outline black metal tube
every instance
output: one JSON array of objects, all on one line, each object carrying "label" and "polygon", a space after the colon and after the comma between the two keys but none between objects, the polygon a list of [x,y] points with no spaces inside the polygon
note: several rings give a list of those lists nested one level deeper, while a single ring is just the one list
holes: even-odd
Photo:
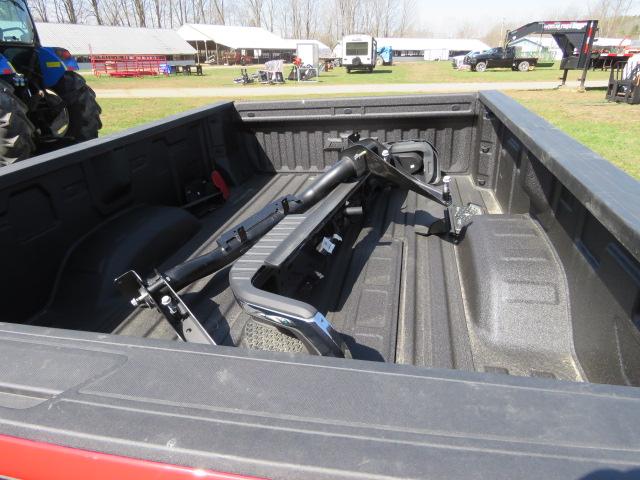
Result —
[{"label": "black metal tube", "polygon": [[213,273],[230,264],[243,254],[288,214],[285,209],[276,207],[270,203],[248,221],[239,225],[230,231],[235,235],[230,237],[229,232],[225,234],[228,238],[225,243],[211,252],[189,260],[177,265],[164,273],[165,278],[170,282],[176,291],[181,289],[197,280]]},{"label": "black metal tube", "polygon": [[[297,197],[288,196],[271,203],[254,215],[221,236],[218,240],[219,246],[214,251],[179,264],[162,274],[176,291],[227,266],[242,255],[279,222],[290,213],[301,213],[313,206],[338,185],[352,178],[358,178],[368,172],[385,179],[398,186],[411,190],[435,200],[444,205],[450,204],[450,199],[448,195],[431,186],[418,181],[414,178],[390,165],[376,153],[384,146],[373,140],[367,139],[358,145],[354,145],[348,149],[339,161],[319,176]],[[155,281],[147,289],[156,296],[162,290],[162,282]]]},{"label": "black metal tube", "polygon": [[[176,291],[194,282],[221,269],[233,262],[243,254],[289,213],[301,212],[309,208],[326,196],[329,192],[339,184],[352,177],[356,176],[358,172],[355,162],[350,157],[344,157],[327,171],[316,178],[294,201],[289,201],[286,197],[268,205],[260,211],[221,237],[226,239],[223,245],[211,252],[186,261],[166,271],[163,275]],[[161,283],[157,282],[149,286],[149,290],[153,293],[162,288]]]},{"label": "black metal tube", "polygon": [[[198,280],[225,267],[241,256],[245,250],[240,248],[233,250],[228,250],[218,247],[213,251],[177,265],[164,273],[165,279],[171,284],[173,289],[177,291]],[[149,286],[150,293],[157,293],[154,291],[163,286],[160,284],[153,284]]]},{"label": "black metal tube", "polygon": [[349,179],[360,176],[354,160],[345,156],[337,162],[328,170],[314,180],[311,185],[304,190],[298,197],[302,204],[302,210],[306,209],[318,202],[334,188],[341,183]]}]

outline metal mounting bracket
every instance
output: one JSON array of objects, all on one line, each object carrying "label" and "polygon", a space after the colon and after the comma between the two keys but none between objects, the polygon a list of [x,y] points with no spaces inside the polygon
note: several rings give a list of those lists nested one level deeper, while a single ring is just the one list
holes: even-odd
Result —
[{"label": "metal mounting bracket", "polygon": [[161,312],[174,329],[181,339],[188,342],[215,345],[215,342],[166,279],[160,273],[156,272],[159,281],[163,283],[162,293],[156,298],[150,293],[144,282],[135,271],[131,270],[116,278],[115,285],[126,298],[130,298],[132,306],[145,306],[149,308],[155,308]]}]

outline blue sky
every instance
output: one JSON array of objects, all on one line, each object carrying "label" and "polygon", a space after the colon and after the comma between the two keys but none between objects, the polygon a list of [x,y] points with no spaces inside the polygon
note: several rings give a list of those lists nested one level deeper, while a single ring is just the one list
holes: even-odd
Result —
[{"label": "blue sky", "polygon": [[[416,0],[420,15],[420,20],[415,22],[420,24],[435,35],[448,36],[456,31],[463,23],[468,22],[482,32],[503,18],[508,22],[523,24],[532,21],[541,20],[572,19],[582,19],[587,17],[587,5],[595,1],[584,1],[538,0],[524,2],[515,0],[452,0],[446,1]],[[636,0],[631,13],[640,15],[640,0]]]}]

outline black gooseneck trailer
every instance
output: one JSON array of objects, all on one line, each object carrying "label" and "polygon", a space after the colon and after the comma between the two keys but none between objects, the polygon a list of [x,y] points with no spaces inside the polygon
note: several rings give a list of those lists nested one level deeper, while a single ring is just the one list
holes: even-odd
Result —
[{"label": "black gooseneck trailer", "polygon": [[564,70],[561,85],[565,85],[569,70],[582,70],[581,83],[581,88],[584,88],[587,74],[591,61],[591,55],[593,44],[598,27],[598,20],[572,20],[568,21],[539,21],[530,23],[508,32],[505,39],[505,47],[521,38],[534,34],[548,34],[552,36],[564,54],[559,67]]}]

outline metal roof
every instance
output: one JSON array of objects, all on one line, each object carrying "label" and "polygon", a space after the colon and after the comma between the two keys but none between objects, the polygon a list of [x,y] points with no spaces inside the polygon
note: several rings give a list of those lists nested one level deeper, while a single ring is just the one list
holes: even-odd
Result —
[{"label": "metal roof", "polygon": [[509,45],[516,45],[522,43],[529,43],[534,44],[540,47],[551,49],[560,49],[555,39],[551,35],[547,36],[529,35],[531,36],[523,37],[513,42],[509,42]]},{"label": "metal roof", "polygon": [[263,28],[220,25],[200,24],[186,24],[179,28],[177,32],[185,41],[200,41],[209,40],[232,49],[263,49],[286,50],[294,50],[297,48],[287,41]]},{"label": "metal roof", "polygon": [[167,29],[162,29],[66,24],[46,23],[35,23],[42,45],[64,47],[76,56],[93,54],[104,55],[130,54],[135,55],[153,54],[160,55],[195,55],[195,49],[173,30]]}]

